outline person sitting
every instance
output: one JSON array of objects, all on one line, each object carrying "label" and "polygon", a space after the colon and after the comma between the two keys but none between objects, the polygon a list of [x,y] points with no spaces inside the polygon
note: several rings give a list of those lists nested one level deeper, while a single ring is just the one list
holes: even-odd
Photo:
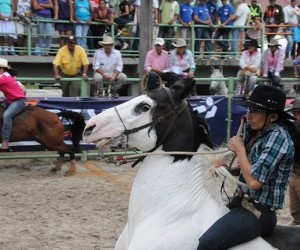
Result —
[{"label": "person sitting", "polygon": [[258,75],[260,74],[261,56],[261,52],[260,52],[256,49],[261,47],[258,44],[257,40],[251,40],[248,45],[248,49],[243,51],[239,61],[240,70],[238,72],[237,77],[239,78],[246,83],[246,87],[242,82],[238,86],[237,84],[236,94],[242,94],[242,92],[246,96],[252,92],[257,82]]},{"label": "person sitting", "polygon": [[91,96],[96,96],[100,97],[103,96],[103,85],[104,81],[108,82],[111,88],[110,90],[110,94],[113,97],[118,97],[118,91],[127,80],[127,76],[122,72],[123,68],[123,63],[121,53],[113,47],[115,43],[111,36],[105,36],[99,43],[103,48],[96,50],[93,60],[94,78],[94,84],[91,90]]},{"label": "person sitting", "polygon": [[279,87],[280,82],[281,78],[280,73],[283,69],[284,60],[285,54],[285,50],[281,48],[278,40],[274,38],[272,38],[270,42],[268,44],[269,48],[264,52],[263,67],[263,77],[268,77],[271,81],[271,85],[277,87]]},{"label": "person sitting", "polygon": [[[180,38],[176,40],[176,43],[172,43],[172,44],[176,49],[171,51],[170,56],[170,69],[173,74],[171,82],[170,79],[166,84],[167,88],[174,84],[177,79],[181,77],[193,79],[196,68],[194,60],[194,57],[191,51],[186,49],[187,45],[185,40],[181,38]],[[192,95],[196,95],[196,92],[194,88]]]},{"label": "person sitting", "polygon": [[[239,180],[245,184],[238,187],[233,198],[229,200],[228,206],[230,211],[218,220],[200,237],[199,241],[198,250],[211,249],[228,249],[261,236],[272,233],[277,223],[276,210],[283,208],[285,195],[287,190],[289,178],[293,167],[294,161],[300,162],[299,147],[299,132],[290,120],[294,118],[285,111],[286,94],[279,89],[269,85],[260,84],[255,88],[247,101],[242,101],[237,104],[247,107],[249,110],[246,117],[248,122],[246,126],[245,141],[239,136],[235,136],[230,139],[227,147],[236,154],[239,162],[239,166],[241,173]],[[216,167],[227,164],[222,163]]]},{"label": "person sitting", "polygon": [[87,72],[89,65],[89,61],[84,48],[76,44],[74,36],[70,36],[67,40],[67,45],[66,45],[59,49],[53,62],[53,66],[54,74],[55,79],[60,81],[62,92],[62,97],[77,97],[81,95],[81,80],[67,81],[61,81],[62,77],[73,78],[77,78],[81,77],[84,80],[88,80]]},{"label": "person sitting", "polygon": [[169,56],[167,52],[163,48],[165,44],[165,40],[161,38],[157,38],[154,43],[154,48],[147,53],[145,63],[145,70],[148,74],[146,87],[145,90],[148,91],[158,88],[157,83],[160,76],[162,80],[167,81],[169,80],[169,75],[170,75],[167,71],[169,68]]},{"label": "person sitting", "polygon": [[4,93],[5,98],[5,102],[1,105],[5,107],[3,115],[2,134],[2,140],[1,151],[9,151],[9,141],[11,133],[12,127],[12,120],[14,116],[18,114],[25,109],[26,98],[23,90],[17,82],[15,77],[11,76],[8,71],[11,69],[8,65],[8,61],[4,58],[0,58],[0,91]]}]

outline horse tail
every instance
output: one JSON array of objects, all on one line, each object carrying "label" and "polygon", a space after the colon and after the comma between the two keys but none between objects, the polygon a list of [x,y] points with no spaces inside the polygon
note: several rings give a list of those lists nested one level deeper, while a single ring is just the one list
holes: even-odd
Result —
[{"label": "horse tail", "polygon": [[80,113],[72,111],[62,111],[57,114],[58,116],[68,120],[70,123],[71,124],[69,128],[72,134],[71,137],[72,142],[74,149],[75,152],[81,152],[80,145],[79,146],[80,141],[82,138],[82,134],[84,130],[85,126],[85,123],[84,118]]}]

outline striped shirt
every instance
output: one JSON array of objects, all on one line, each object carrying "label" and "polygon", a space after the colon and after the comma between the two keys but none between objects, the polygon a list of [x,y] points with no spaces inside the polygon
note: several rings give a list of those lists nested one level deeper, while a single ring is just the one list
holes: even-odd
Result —
[{"label": "striped shirt", "polygon": [[284,199],[287,189],[289,177],[294,164],[294,145],[290,135],[286,130],[286,129],[276,124],[273,124],[261,135],[257,138],[255,142],[250,148],[248,153],[248,157],[251,163],[251,175],[256,179],[262,183],[262,187],[257,190],[251,190],[248,188],[243,188],[243,191],[256,201],[260,202],[262,204],[268,205],[275,208],[283,208]]}]

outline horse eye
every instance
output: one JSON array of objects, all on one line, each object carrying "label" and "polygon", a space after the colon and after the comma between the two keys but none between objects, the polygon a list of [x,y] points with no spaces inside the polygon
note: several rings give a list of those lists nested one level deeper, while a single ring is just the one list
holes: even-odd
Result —
[{"label": "horse eye", "polygon": [[142,111],[145,112],[149,111],[151,107],[147,104],[146,104],[142,106]]}]

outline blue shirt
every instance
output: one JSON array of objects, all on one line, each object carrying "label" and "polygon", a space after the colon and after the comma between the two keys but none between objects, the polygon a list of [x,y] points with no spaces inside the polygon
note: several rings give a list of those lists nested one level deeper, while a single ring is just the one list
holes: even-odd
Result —
[{"label": "blue shirt", "polygon": [[203,21],[207,21],[208,19],[209,13],[206,5],[197,5],[194,9],[193,15],[198,17],[199,19]]},{"label": "blue shirt", "polygon": [[257,190],[253,190],[243,187],[243,191],[256,201],[260,202],[262,204],[268,205],[275,208],[283,208],[284,200],[288,185],[288,181],[294,162],[294,154],[295,150],[293,142],[290,135],[285,128],[276,124],[272,124],[267,130],[258,137],[248,151],[248,155],[251,165],[251,176],[262,183],[262,187]]},{"label": "blue shirt", "polygon": [[217,8],[216,4],[215,4],[212,2],[206,2],[206,6],[208,10],[208,12],[210,16],[211,20],[213,24],[216,24],[216,18]]},{"label": "blue shirt", "polygon": [[[227,4],[223,5],[223,6],[219,8],[218,13],[219,18],[220,16],[220,20],[222,24],[228,19],[230,15],[234,14],[234,8],[230,5],[228,4]],[[231,26],[233,23],[233,21],[230,21],[226,24],[229,26]]]},{"label": "blue shirt", "polygon": [[180,11],[179,15],[181,19],[184,23],[188,23],[192,21],[193,21],[193,7],[189,4],[183,3],[181,4],[180,5]]}]

